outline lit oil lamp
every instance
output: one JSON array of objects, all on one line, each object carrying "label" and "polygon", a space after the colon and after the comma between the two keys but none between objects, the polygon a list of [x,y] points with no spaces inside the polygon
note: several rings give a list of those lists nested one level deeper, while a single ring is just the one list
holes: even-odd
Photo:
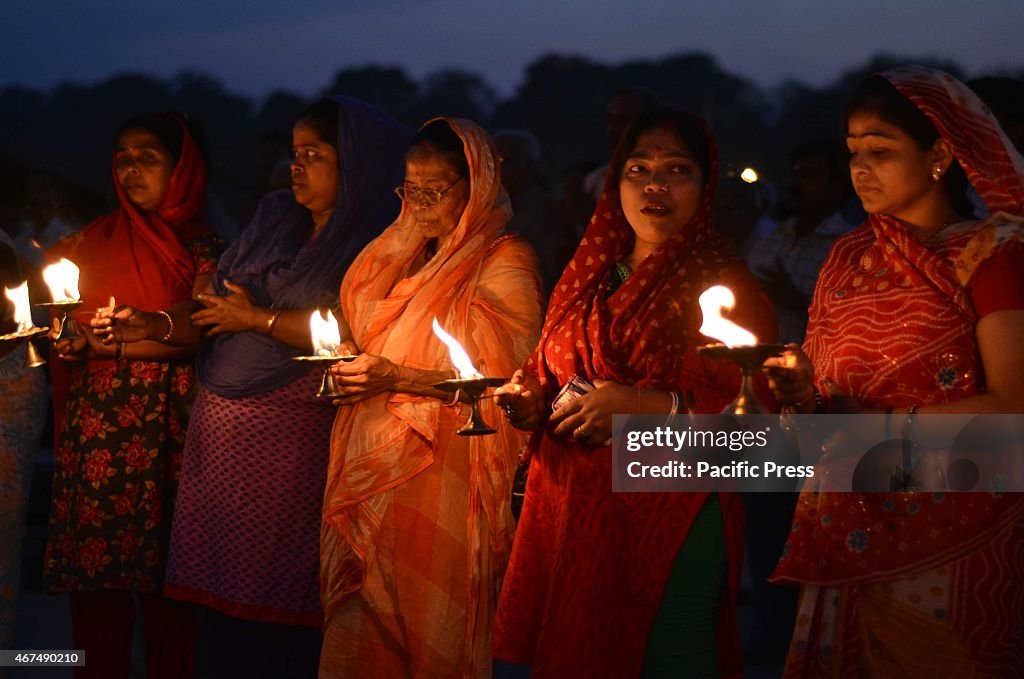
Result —
[{"label": "lit oil lamp", "polygon": [[458,373],[459,377],[432,384],[434,388],[451,393],[461,392],[467,394],[470,398],[471,411],[468,421],[456,432],[460,435],[467,436],[492,434],[497,431],[484,421],[479,411],[479,400],[487,388],[499,386],[508,382],[510,378],[486,377],[477,371],[468,355],[459,342],[445,331],[435,318],[433,322],[433,331],[448,347],[451,360]]},{"label": "lit oil lamp", "polygon": [[58,262],[44,268],[42,274],[45,282],[50,289],[53,302],[40,303],[36,306],[57,310],[62,313],[59,323],[59,333],[54,341],[60,341],[79,338],[74,321],[71,317],[71,313],[82,305],[78,284],[79,280],[79,268],[69,260],[63,258]]},{"label": "lit oil lamp", "polygon": [[310,362],[322,364],[325,371],[320,388],[316,396],[324,398],[337,398],[343,396],[338,390],[337,385],[330,370],[330,366],[338,362],[355,360],[355,355],[337,355],[336,351],[340,345],[340,334],[338,324],[332,312],[328,310],[325,318],[318,310],[314,310],[310,317],[310,333],[312,341],[313,355],[295,357],[296,361]]},{"label": "lit oil lamp", "polygon": [[770,412],[757,398],[753,389],[752,374],[759,369],[767,358],[782,355],[786,347],[776,344],[759,344],[755,335],[722,316],[721,311],[733,309],[735,298],[730,288],[721,285],[709,288],[700,296],[699,301],[704,320],[700,330],[702,334],[720,340],[721,344],[714,344],[698,347],[698,353],[712,359],[730,360],[740,366],[743,376],[739,394],[722,412],[728,414],[766,414]]},{"label": "lit oil lamp", "polygon": [[[31,315],[27,281],[13,289],[5,287],[5,297],[14,304],[14,321],[16,325],[16,331],[0,336],[0,343],[6,345],[29,340],[49,333],[48,329],[34,326]],[[46,362],[35,348],[33,344],[29,341],[27,345],[26,362],[26,367],[36,367],[42,365]]]}]

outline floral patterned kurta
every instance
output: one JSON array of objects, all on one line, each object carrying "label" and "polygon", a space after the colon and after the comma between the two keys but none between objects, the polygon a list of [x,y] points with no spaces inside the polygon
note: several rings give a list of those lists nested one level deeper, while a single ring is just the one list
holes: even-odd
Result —
[{"label": "floral patterned kurta", "polygon": [[[165,362],[133,360],[120,365],[111,360],[98,360],[71,366],[64,425],[56,450],[53,494],[44,567],[44,586],[49,592],[92,591],[103,589],[134,589],[145,592],[161,591],[169,532],[195,378],[192,359]],[[188,247],[196,266],[196,276],[213,272],[224,243],[214,235],[205,235]]]}]

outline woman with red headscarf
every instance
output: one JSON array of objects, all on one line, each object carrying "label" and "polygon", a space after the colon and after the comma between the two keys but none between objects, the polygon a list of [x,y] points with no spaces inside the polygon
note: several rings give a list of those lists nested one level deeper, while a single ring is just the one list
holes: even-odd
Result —
[{"label": "woman with red headscarf", "polygon": [[[682,394],[695,413],[717,413],[737,394],[740,376],[733,366],[699,357],[695,348],[712,340],[701,337],[698,295],[713,284],[729,285],[736,297],[734,320],[767,341],[774,339],[775,318],[757,282],[712,227],[712,208],[718,168],[714,140],[704,121],[686,112],[663,108],[640,119],[623,135],[610,168],[608,184],[578,249],[554,290],[537,352],[510,385],[502,386],[500,402],[515,427],[534,430],[526,495],[496,620],[494,654],[497,660],[531,667],[535,676],[675,676],[738,675],[740,663],[735,617],[743,545],[742,506],[737,496],[713,493],[612,493],[612,414],[675,412]],[[546,416],[559,389],[574,379],[597,387]]]},{"label": "woman with red headscarf", "polygon": [[[952,76],[930,69],[906,66],[868,79],[859,87],[845,114],[851,177],[870,219],[837,241],[822,268],[811,307],[804,353],[793,346],[793,356],[771,361],[769,371],[779,400],[798,413],[815,411],[814,387],[826,397],[818,409],[828,412],[877,412],[913,425],[913,414],[1024,413],[1024,283],[1024,162],[979,99]],[[802,585],[801,603],[786,668],[786,675],[843,677],[1024,676],[1024,559],[1024,498],[1018,493],[805,493],[801,496],[790,536],[773,579]],[[965,194],[965,175],[993,215],[984,221],[973,220]]]},{"label": "woman with red headscarf", "polygon": [[[70,593],[73,647],[86,650],[87,663],[75,676],[129,677],[134,614],[133,592],[138,594],[145,620],[147,677],[186,676],[194,672],[194,616],[190,608],[161,597],[168,535],[194,381],[191,357],[197,347],[172,347],[159,342],[102,343],[85,321],[77,323],[80,339],[58,342],[54,373],[57,439],[53,497],[44,567],[44,586],[51,593]],[[118,132],[112,170],[121,207],[46,252],[50,261],[65,257],[79,266],[81,299],[85,310],[108,306],[110,298],[145,310],[170,308],[206,287],[223,244],[200,221],[206,205],[206,170],[201,154],[184,121],[175,115],[156,115],[129,120]]]}]

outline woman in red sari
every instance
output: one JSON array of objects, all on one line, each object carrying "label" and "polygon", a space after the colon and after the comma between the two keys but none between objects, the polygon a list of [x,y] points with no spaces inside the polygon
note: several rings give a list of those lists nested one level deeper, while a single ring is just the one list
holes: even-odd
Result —
[{"label": "woman in red sari", "polygon": [[[865,80],[847,111],[846,123],[852,181],[870,217],[864,225],[837,241],[822,269],[811,308],[805,355],[794,347],[797,368],[783,369],[784,358],[773,361],[770,371],[778,398],[798,413],[814,410],[813,386],[832,398],[822,407],[831,412],[887,412],[901,418],[918,413],[1024,413],[1024,285],[1019,273],[1024,267],[1024,163],[986,109],[968,89],[946,73],[908,66]],[[1024,672],[1024,560],[1024,497],[1012,494],[875,493],[871,494],[805,493],[800,500],[787,546],[774,580],[802,585],[802,600],[786,670],[787,676],[1022,676]],[[965,174],[994,216],[979,223],[960,210],[954,178]]]},{"label": "woman in red sari", "polygon": [[[718,413],[738,391],[739,373],[727,365],[698,357],[695,347],[711,341],[698,334],[702,319],[696,298],[710,285],[727,284],[737,296],[735,320],[769,342],[774,336],[774,316],[757,283],[712,227],[712,205],[717,174],[717,156],[713,138],[703,121],[685,112],[663,109],[642,118],[625,134],[616,152],[606,189],[578,249],[554,291],[539,347],[524,371],[518,372],[500,400],[514,426],[535,431],[528,450],[532,458],[524,506],[499,605],[494,644],[495,660],[530,666],[535,676],[637,676],[642,673],[739,676],[739,651],[734,618],[743,545],[742,508],[738,497],[705,493],[611,493],[612,455],[609,445],[613,413],[669,413],[681,393],[691,395],[694,412]],[[597,387],[547,416],[557,391],[576,375]]]},{"label": "woman in red sari", "polygon": [[[56,344],[61,360],[52,362],[57,433],[53,495],[44,565],[44,586],[50,593],[70,593],[73,648],[86,650],[88,665],[76,669],[76,677],[129,677],[136,596],[143,610],[148,677],[186,676],[195,672],[195,620],[192,608],[161,597],[168,539],[195,376],[191,358],[198,346],[171,347],[156,341],[102,344],[86,322],[78,322],[79,339]],[[181,118],[171,115],[153,115],[126,122],[118,134],[111,170],[121,207],[46,252],[49,261],[66,257],[79,266],[81,298],[88,315],[116,300],[144,309],[169,308],[205,288],[224,244],[199,221],[206,208],[206,170],[200,151]]]}]

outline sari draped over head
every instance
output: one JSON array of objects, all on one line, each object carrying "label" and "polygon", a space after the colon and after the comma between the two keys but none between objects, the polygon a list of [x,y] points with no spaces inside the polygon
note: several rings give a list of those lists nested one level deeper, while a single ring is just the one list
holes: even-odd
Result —
[{"label": "sari draped over head", "polygon": [[[869,409],[954,402],[985,390],[975,330],[978,319],[967,288],[972,274],[985,259],[1007,241],[1021,238],[1024,210],[1024,162],[976,96],[949,75],[920,67],[907,67],[884,73],[897,89],[921,109],[952,148],[955,157],[994,215],[981,224],[953,230],[933,250],[916,241],[905,226],[890,215],[871,215],[865,224],[837,241],[822,269],[811,307],[806,347],[818,380],[831,380]],[[850,520],[791,533],[789,547],[776,572],[777,579],[832,585],[876,581],[912,573],[964,556],[984,545],[1022,509],[1019,497],[1009,495],[953,494],[936,499],[907,493],[866,495],[804,494],[795,517],[801,526],[816,525],[821,516],[842,513]],[[932,522],[948,527],[942,535],[918,545],[896,548]],[[875,526],[889,526],[888,530],[870,530],[866,548],[852,549],[848,543],[852,532]]]},{"label": "sari draped over head", "polygon": [[[221,258],[213,283],[218,295],[228,294],[224,280],[246,287],[257,306],[286,309],[334,306],[338,287],[349,264],[368,242],[378,235],[393,218],[399,206],[391,189],[401,183],[404,154],[412,132],[371,105],[355,99],[337,95],[332,98],[339,106],[337,145],[340,165],[338,202],[330,218],[317,235],[307,240],[313,222],[309,210],[296,202],[290,189],[269,194],[260,204],[251,224]],[[222,334],[204,344],[197,363],[202,385],[220,396],[234,398],[267,392],[290,383],[306,374],[311,366],[291,360],[303,352],[255,331]]]},{"label": "sari draped over head", "polygon": [[192,290],[194,267],[187,245],[210,230],[198,221],[204,215],[206,203],[206,168],[198,148],[183,121],[174,115],[165,114],[182,126],[182,145],[179,157],[160,203],[154,211],[145,211],[130,202],[124,189],[117,180],[116,160],[112,160],[111,169],[120,206],[117,210],[91,223],[78,233],[58,243],[47,251],[47,263],[66,257],[80,268],[79,286],[84,310],[108,305],[110,295],[114,295],[118,304],[128,304],[145,309],[162,309],[189,297]]},{"label": "sari draped over head", "polygon": [[[511,428],[490,401],[480,403],[485,419],[499,430],[494,436],[454,437],[453,430],[465,417],[435,398],[388,392],[340,409],[335,423],[324,508],[321,548],[321,589],[327,625],[347,597],[358,591],[393,638],[416,637],[408,646],[430,646],[440,630],[414,629],[408,611],[381,609],[398,603],[366,578],[373,567],[398,577],[426,568],[454,543],[465,542],[468,552],[454,567],[465,570],[470,602],[465,632],[443,642],[452,648],[433,648],[437,655],[465,654],[460,674],[485,670],[474,666],[473,648],[490,635],[490,613],[472,608],[478,592],[490,591],[491,613],[515,531],[510,509],[511,481],[524,437]],[[511,214],[508,197],[500,183],[500,168],[492,141],[481,128],[466,120],[444,119],[462,140],[469,167],[470,199],[453,232],[420,271],[408,276],[409,266],[427,245],[405,205],[396,222],[360,254],[345,277],[340,294],[342,311],[362,352],[385,357],[397,364],[430,371],[451,367],[448,350],[432,331],[433,318],[464,346],[478,370],[489,376],[510,376],[533,348],[540,326],[541,304],[535,257],[519,237],[500,234]],[[448,465],[463,464],[469,459],[467,517],[428,517],[431,553],[419,553],[414,545],[397,545],[393,563],[376,564],[385,516],[398,510],[394,497],[428,472],[441,475],[444,493],[459,493],[463,480],[449,480]],[[418,608],[434,608],[439,628],[454,624],[444,618],[467,593],[424,591],[397,593]],[[431,496],[409,511],[429,513],[427,505],[448,500]]]},{"label": "sari draped over head", "polygon": [[[126,304],[147,310],[165,309],[191,296],[196,267],[187,246],[210,231],[200,220],[204,215],[206,204],[206,168],[201,154],[184,121],[171,114],[164,114],[181,126],[182,144],[180,154],[160,203],[154,211],[146,211],[132,204],[117,178],[116,159],[112,159],[111,170],[120,206],[117,210],[89,224],[78,233],[57,243],[45,253],[48,264],[66,257],[80,268],[79,286],[82,303],[81,317],[91,316],[96,307],[107,306],[112,295],[118,304]],[[55,413],[62,413],[67,386],[67,370],[62,361],[51,361]],[[91,370],[109,366],[112,361],[89,361]],[[54,426],[59,427],[61,418],[57,416]]]},{"label": "sari draped over head", "polygon": [[[611,447],[590,450],[570,438],[558,439],[547,429],[533,436],[528,450],[532,457],[525,503],[498,613],[494,648],[495,658],[532,665],[534,672],[546,676],[635,676],[641,672],[647,636],[677,554],[692,523],[707,498],[708,493],[611,493]],[[714,341],[699,334],[702,316],[696,299],[715,283],[729,285],[737,299],[731,319],[769,342],[776,336],[774,313],[757,282],[712,225],[712,208],[718,172],[717,146],[706,124],[711,166],[700,204],[690,223],[656,250],[612,293],[610,280],[614,264],[633,250],[634,234],[622,211],[616,189],[620,177],[611,174],[578,249],[554,289],[539,345],[526,366],[543,383],[548,403],[573,374],[648,388],[674,390],[684,395],[696,413],[718,413],[738,392],[741,377],[735,366],[697,356],[696,347]],[[734,617],[743,547],[742,510],[737,497],[721,496],[729,556],[729,588],[720,616],[721,665],[726,675],[739,672],[739,649]]]},{"label": "sari draped over head", "polygon": [[[837,241],[822,268],[811,307],[805,350],[813,362],[820,391],[829,379],[862,404],[873,409],[951,403],[986,390],[976,333],[979,317],[970,293],[971,278],[987,259],[1011,246],[1020,247],[1024,222],[1024,163],[985,106],[964,85],[945,73],[920,67],[903,67],[882,74],[930,119],[993,214],[988,220],[947,227],[926,245],[918,242],[900,221],[889,215],[871,215],[865,224]],[[814,592],[854,591],[859,586],[861,604],[839,598],[821,604],[826,617],[798,621],[796,644],[798,663],[810,661],[803,650],[818,633],[835,634],[841,649],[823,642],[817,653],[834,662],[842,653],[842,667],[884,668],[854,640],[860,635],[880,641],[895,637],[914,664],[939,658],[951,672],[999,657],[998,646],[1016,634],[1016,673],[1024,662],[1018,629],[1023,620],[992,609],[1021,596],[1002,589],[1021,578],[1019,536],[1024,516],[1024,500],[1020,494],[984,493],[803,493],[800,498],[787,545],[772,580],[809,585]],[[951,605],[937,603],[925,613],[910,613],[934,629],[917,639],[894,607],[868,608],[881,587],[891,597],[894,583],[924,582],[932,573],[944,578],[930,590],[950,597]],[[966,644],[948,635],[948,629],[975,630],[984,634],[963,633]],[[860,621],[843,626],[844,615],[860,609]],[[891,636],[882,630],[887,621],[902,628]],[[902,651],[888,648],[882,655],[890,660]],[[879,619],[870,618],[872,609],[889,611]],[[971,589],[985,581],[985,595]]]}]

